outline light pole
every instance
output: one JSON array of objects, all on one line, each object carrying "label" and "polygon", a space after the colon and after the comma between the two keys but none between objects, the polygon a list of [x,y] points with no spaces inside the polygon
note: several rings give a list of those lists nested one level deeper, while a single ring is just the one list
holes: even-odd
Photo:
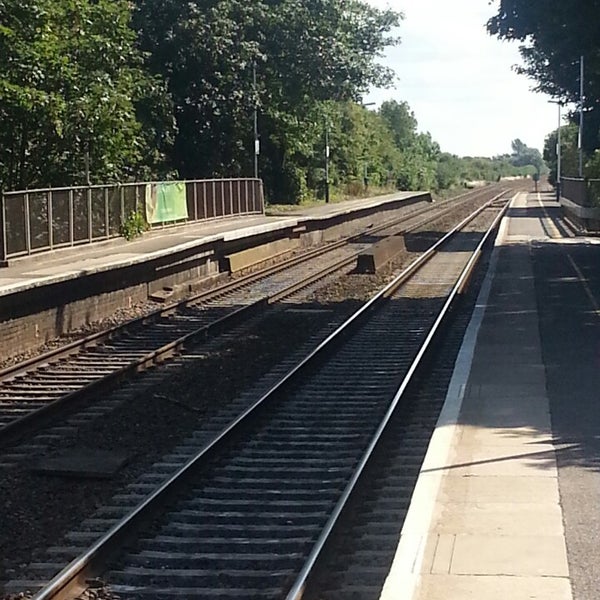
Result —
[{"label": "light pole", "polygon": [[583,54],[580,58],[580,91],[579,120],[578,150],[579,166],[578,172],[581,179],[583,176],[583,115],[584,93],[584,58]]},{"label": "light pole", "polygon": [[[365,193],[368,189],[368,163],[366,157],[365,158],[364,166],[363,181],[365,189]],[[361,103],[361,107],[365,108],[376,105],[376,102],[369,102],[365,103]]]},{"label": "light pole", "polygon": [[563,103],[559,100],[560,101],[549,101],[558,105],[558,117],[557,140],[556,150],[557,154],[557,174],[556,189],[557,201],[560,202],[561,194],[561,127],[561,108]]},{"label": "light pole", "polygon": [[258,100],[256,86],[257,88],[256,61],[253,61],[253,82],[254,104],[253,124],[254,128],[254,176],[257,180],[259,175],[258,168],[258,162],[260,151],[260,142],[258,132]]},{"label": "light pole", "polygon": [[329,183],[329,158],[330,154],[329,139],[329,127],[327,117],[325,117],[325,202],[329,203],[330,198]]}]

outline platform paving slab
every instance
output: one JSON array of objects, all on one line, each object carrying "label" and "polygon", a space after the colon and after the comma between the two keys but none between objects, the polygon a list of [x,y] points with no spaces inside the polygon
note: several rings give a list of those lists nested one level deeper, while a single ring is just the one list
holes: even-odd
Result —
[{"label": "platform paving slab", "polygon": [[[482,291],[472,322],[476,321],[477,334],[467,333],[454,374],[464,381],[459,394],[449,389],[447,401],[454,406],[454,421],[443,412],[433,439],[442,435],[450,439],[446,452],[431,453],[431,443],[417,486],[419,493],[412,501],[426,503],[425,491],[437,494],[428,522],[411,504],[398,552],[380,600],[461,600],[473,598],[480,600],[540,598],[546,600],[571,600],[572,595],[558,480],[556,440],[553,436],[544,360],[542,356],[534,275],[529,240],[547,237],[548,227],[537,197],[521,193],[514,198],[493,255],[487,292]],[[413,538],[412,548],[406,540]]]},{"label": "platform paving slab", "polygon": [[508,476],[452,477],[445,477],[441,489],[441,496],[449,502],[467,502],[469,498],[476,497],[480,503],[510,503],[514,505],[518,503],[528,504],[544,502],[551,506],[559,503],[559,496],[555,481],[550,478],[537,476],[524,478],[510,475]]},{"label": "platform paving slab", "polygon": [[525,502],[513,503],[511,497],[504,502],[500,502],[489,499],[484,500],[477,498],[476,502],[469,499],[459,502],[446,499],[433,531],[441,535],[450,535],[456,537],[456,531],[469,535],[506,536],[535,535],[541,530],[548,535],[561,536],[563,532],[561,520],[562,516],[561,509],[558,503],[554,504],[548,503],[545,498],[538,498],[536,502]]},{"label": "platform paving slab", "polygon": [[454,542],[451,553],[445,552],[444,556],[448,559],[446,573],[460,575],[516,576],[559,577],[565,577],[569,575],[566,556],[566,549],[563,535],[495,535],[473,534],[445,534]]},{"label": "platform paving slab", "polygon": [[548,577],[523,577],[501,576],[494,577],[482,576],[471,576],[467,577],[452,575],[437,574],[431,576],[427,585],[423,590],[429,600],[447,600],[451,598],[459,598],[463,600],[571,600],[570,584],[568,578]]}]

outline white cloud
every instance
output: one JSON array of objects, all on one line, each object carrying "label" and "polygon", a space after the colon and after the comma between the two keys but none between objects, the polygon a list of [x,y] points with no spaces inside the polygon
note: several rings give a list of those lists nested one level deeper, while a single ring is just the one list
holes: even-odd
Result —
[{"label": "white cloud", "polygon": [[514,72],[513,65],[521,62],[517,44],[501,42],[487,34],[484,25],[495,9],[485,0],[405,0],[390,2],[383,0],[368,0],[370,4],[383,8],[388,6],[405,14],[399,33],[402,39],[401,45],[388,51],[382,62],[395,70],[399,79],[394,90],[372,90],[364,101],[380,103],[387,99],[406,100],[415,113],[421,130],[430,132],[443,150],[461,155],[493,155],[511,152],[510,142],[518,137],[530,146],[542,148],[545,136],[556,127],[557,107],[548,103],[549,97],[531,91],[534,82]]}]

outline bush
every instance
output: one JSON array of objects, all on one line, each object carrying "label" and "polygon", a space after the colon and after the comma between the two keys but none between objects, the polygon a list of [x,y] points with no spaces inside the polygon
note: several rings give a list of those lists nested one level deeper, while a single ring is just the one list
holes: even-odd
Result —
[{"label": "bush", "polygon": [[129,241],[141,235],[150,228],[142,212],[138,210],[139,211],[132,211],[126,219],[122,222],[120,230],[121,235],[127,240]]}]

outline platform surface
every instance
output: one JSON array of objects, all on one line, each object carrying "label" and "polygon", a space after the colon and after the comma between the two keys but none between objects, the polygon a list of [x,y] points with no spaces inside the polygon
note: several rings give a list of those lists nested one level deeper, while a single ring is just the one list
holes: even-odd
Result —
[{"label": "platform surface", "polygon": [[490,267],[458,358],[446,401],[419,477],[393,564],[381,596],[382,600],[597,600],[600,596],[600,410],[600,239],[577,237],[560,218],[560,209],[549,193],[516,195],[501,227]]},{"label": "platform surface", "polygon": [[235,240],[295,226],[308,220],[317,221],[350,214],[363,209],[381,206],[398,199],[407,199],[424,194],[424,192],[399,192],[387,195],[305,208],[300,207],[277,216],[254,215],[222,218],[156,229],[132,241],[119,238],[47,252],[10,260],[7,268],[0,268],[0,296],[75,278],[141,263],[201,245]]}]

